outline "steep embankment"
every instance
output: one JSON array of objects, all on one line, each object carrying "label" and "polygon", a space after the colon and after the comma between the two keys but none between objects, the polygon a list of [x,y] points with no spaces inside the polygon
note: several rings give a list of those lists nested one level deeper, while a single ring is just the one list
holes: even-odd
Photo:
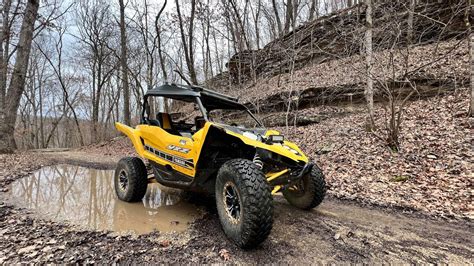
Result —
[{"label": "steep embankment", "polygon": [[[228,71],[220,74],[209,81],[208,85],[239,98],[257,112],[270,112],[302,109],[319,104],[325,104],[339,102],[356,102],[362,99],[366,75],[365,58],[364,54],[365,10],[363,3],[320,18],[304,25],[282,37],[271,42],[260,50],[244,51],[233,56],[228,63]],[[445,91],[467,83],[468,77],[468,62],[467,41],[465,43],[464,6],[455,1],[420,1],[414,10],[413,31],[407,26],[409,10],[405,4],[394,1],[383,1],[375,6],[373,42],[374,56],[373,77],[376,89],[376,100],[383,100],[388,91],[407,91],[416,86],[418,96],[431,96],[437,93],[440,86]],[[407,36],[412,36],[412,45],[407,44]]]},{"label": "steep embankment", "polygon": [[[318,18],[299,27],[280,38],[274,40],[261,49],[257,50],[243,51],[233,56],[227,64],[229,77],[233,83],[239,83],[264,77],[269,77],[289,72],[293,69],[300,69],[310,64],[317,64],[358,54],[365,50],[364,46],[366,25],[365,21],[366,11],[364,2],[352,7]],[[413,18],[408,17],[411,12],[406,2],[402,1],[377,1],[373,8],[373,48],[375,52],[393,48],[406,47],[409,39],[412,44],[423,45],[465,36],[465,24],[463,20],[465,13],[464,3],[457,1],[437,1],[423,0],[418,2],[413,11]],[[413,27],[408,26],[411,18]],[[218,77],[212,81],[219,81]]]},{"label": "steep embankment", "polygon": [[[317,104],[333,103],[337,101],[347,101],[360,102],[363,98],[363,91],[365,87],[365,59],[360,54],[320,64],[307,66],[292,73],[287,73],[267,78],[259,79],[256,83],[242,89],[230,88],[222,88],[226,93],[239,97],[242,102],[248,103],[251,108],[264,112],[283,111],[291,103],[294,109],[301,109]],[[383,97],[387,85],[389,89],[403,88],[403,81],[410,80],[418,90],[414,97],[426,95],[445,91],[467,84],[469,71],[467,41],[461,40],[453,40],[445,42],[413,47],[405,50],[389,51],[385,50],[374,54],[375,62],[374,69],[376,85],[379,89],[375,97]],[[408,61],[403,57],[408,54]]]}]

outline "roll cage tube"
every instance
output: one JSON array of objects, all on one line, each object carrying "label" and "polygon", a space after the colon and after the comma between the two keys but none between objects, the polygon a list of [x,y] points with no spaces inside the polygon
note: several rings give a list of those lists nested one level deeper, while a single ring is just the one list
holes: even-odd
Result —
[{"label": "roll cage tube", "polygon": [[202,114],[204,119],[208,122],[209,121],[208,116],[207,110],[206,109],[202,103],[201,99],[198,97],[196,97],[196,102]]},{"label": "roll cage tube", "polygon": [[255,117],[253,113],[247,108],[246,109],[247,113],[255,120],[260,127],[264,127],[263,123]]},{"label": "roll cage tube", "polygon": [[[143,100],[141,116],[140,120],[140,124],[144,124],[146,123],[145,118],[146,106],[147,108],[148,102],[148,96],[144,96],[144,100]],[[147,118],[148,120],[148,117]]]}]

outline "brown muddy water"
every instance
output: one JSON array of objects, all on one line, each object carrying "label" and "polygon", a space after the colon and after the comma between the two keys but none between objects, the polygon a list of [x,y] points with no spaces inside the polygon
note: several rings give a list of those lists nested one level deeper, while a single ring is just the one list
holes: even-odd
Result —
[{"label": "brown muddy water", "polygon": [[31,175],[13,182],[8,193],[9,201],[18,206],[31,209],[41,216],[57,221],[65,222],[98,230],[110,230],[122,233],[144,234],[155,231],[166,232],[184,232],[193,221],[201,216],[203,211],[194,205],[183,200],[180,191],[163,187],[156,183],[150,183],[146,194],[141,202],[129,203],[119,200],[115,194],[113,180],[114,170],[100,170],[71,165],[56,165],[54,166],[44,167]]}]

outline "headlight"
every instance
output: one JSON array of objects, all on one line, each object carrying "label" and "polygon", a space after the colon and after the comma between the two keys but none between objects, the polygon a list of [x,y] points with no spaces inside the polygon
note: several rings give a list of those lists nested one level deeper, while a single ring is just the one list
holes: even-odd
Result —
[{"label": "headlight", "polygon": [[282,135],[269,135],[267,138],[267,142],[270,143],[283,143],[284,141],[284,136]]}]

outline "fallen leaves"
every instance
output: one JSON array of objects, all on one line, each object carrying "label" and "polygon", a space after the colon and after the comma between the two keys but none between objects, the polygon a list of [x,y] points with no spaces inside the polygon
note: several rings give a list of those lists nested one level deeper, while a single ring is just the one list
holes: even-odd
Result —
[{"label": "fallen leaves", "polygon": [[[472,180],[474,180],[474,134],[472,134],[472,123],[466,122],[469,118],[454,115],[467,108],[469,100],[466,89],[455,94],[411,102],[407,108],[400,137],[402,151],[394,154],[380,141],[363,129],[365,114],[362,105],[354,113],[325,120],[318,124],[294,128],[278,128],[291,140],[297,142],[305,153],[316,160],[325,173],[329,189],[329,193],[337,197],[360,201],[385,206],[395,206],[418,210],[436,215],[474,218],[474,207],[471,196]],[[381,128],[384,111],[379,106],[376,111],[377,123]],[[327,153],[320,153],[321,147],[336,145],[333,150]],[[307,109],[315,113],[323,112],[326,106]]]},{"label": "fallen leaves", "polygon": [[21,248],[18,250],[18,254],[21,254],[19,255],[26,253],[32,252],[33,250],[37,249],[37,246],[36,245],[32,245],[30,246],[26,246],[28,247]]},{"label": "fallen leaves", "polygon": [[159,242],[159,245],[162,247],[169,247],[171,243],[171,241],[167,240],[163,240]]}]

